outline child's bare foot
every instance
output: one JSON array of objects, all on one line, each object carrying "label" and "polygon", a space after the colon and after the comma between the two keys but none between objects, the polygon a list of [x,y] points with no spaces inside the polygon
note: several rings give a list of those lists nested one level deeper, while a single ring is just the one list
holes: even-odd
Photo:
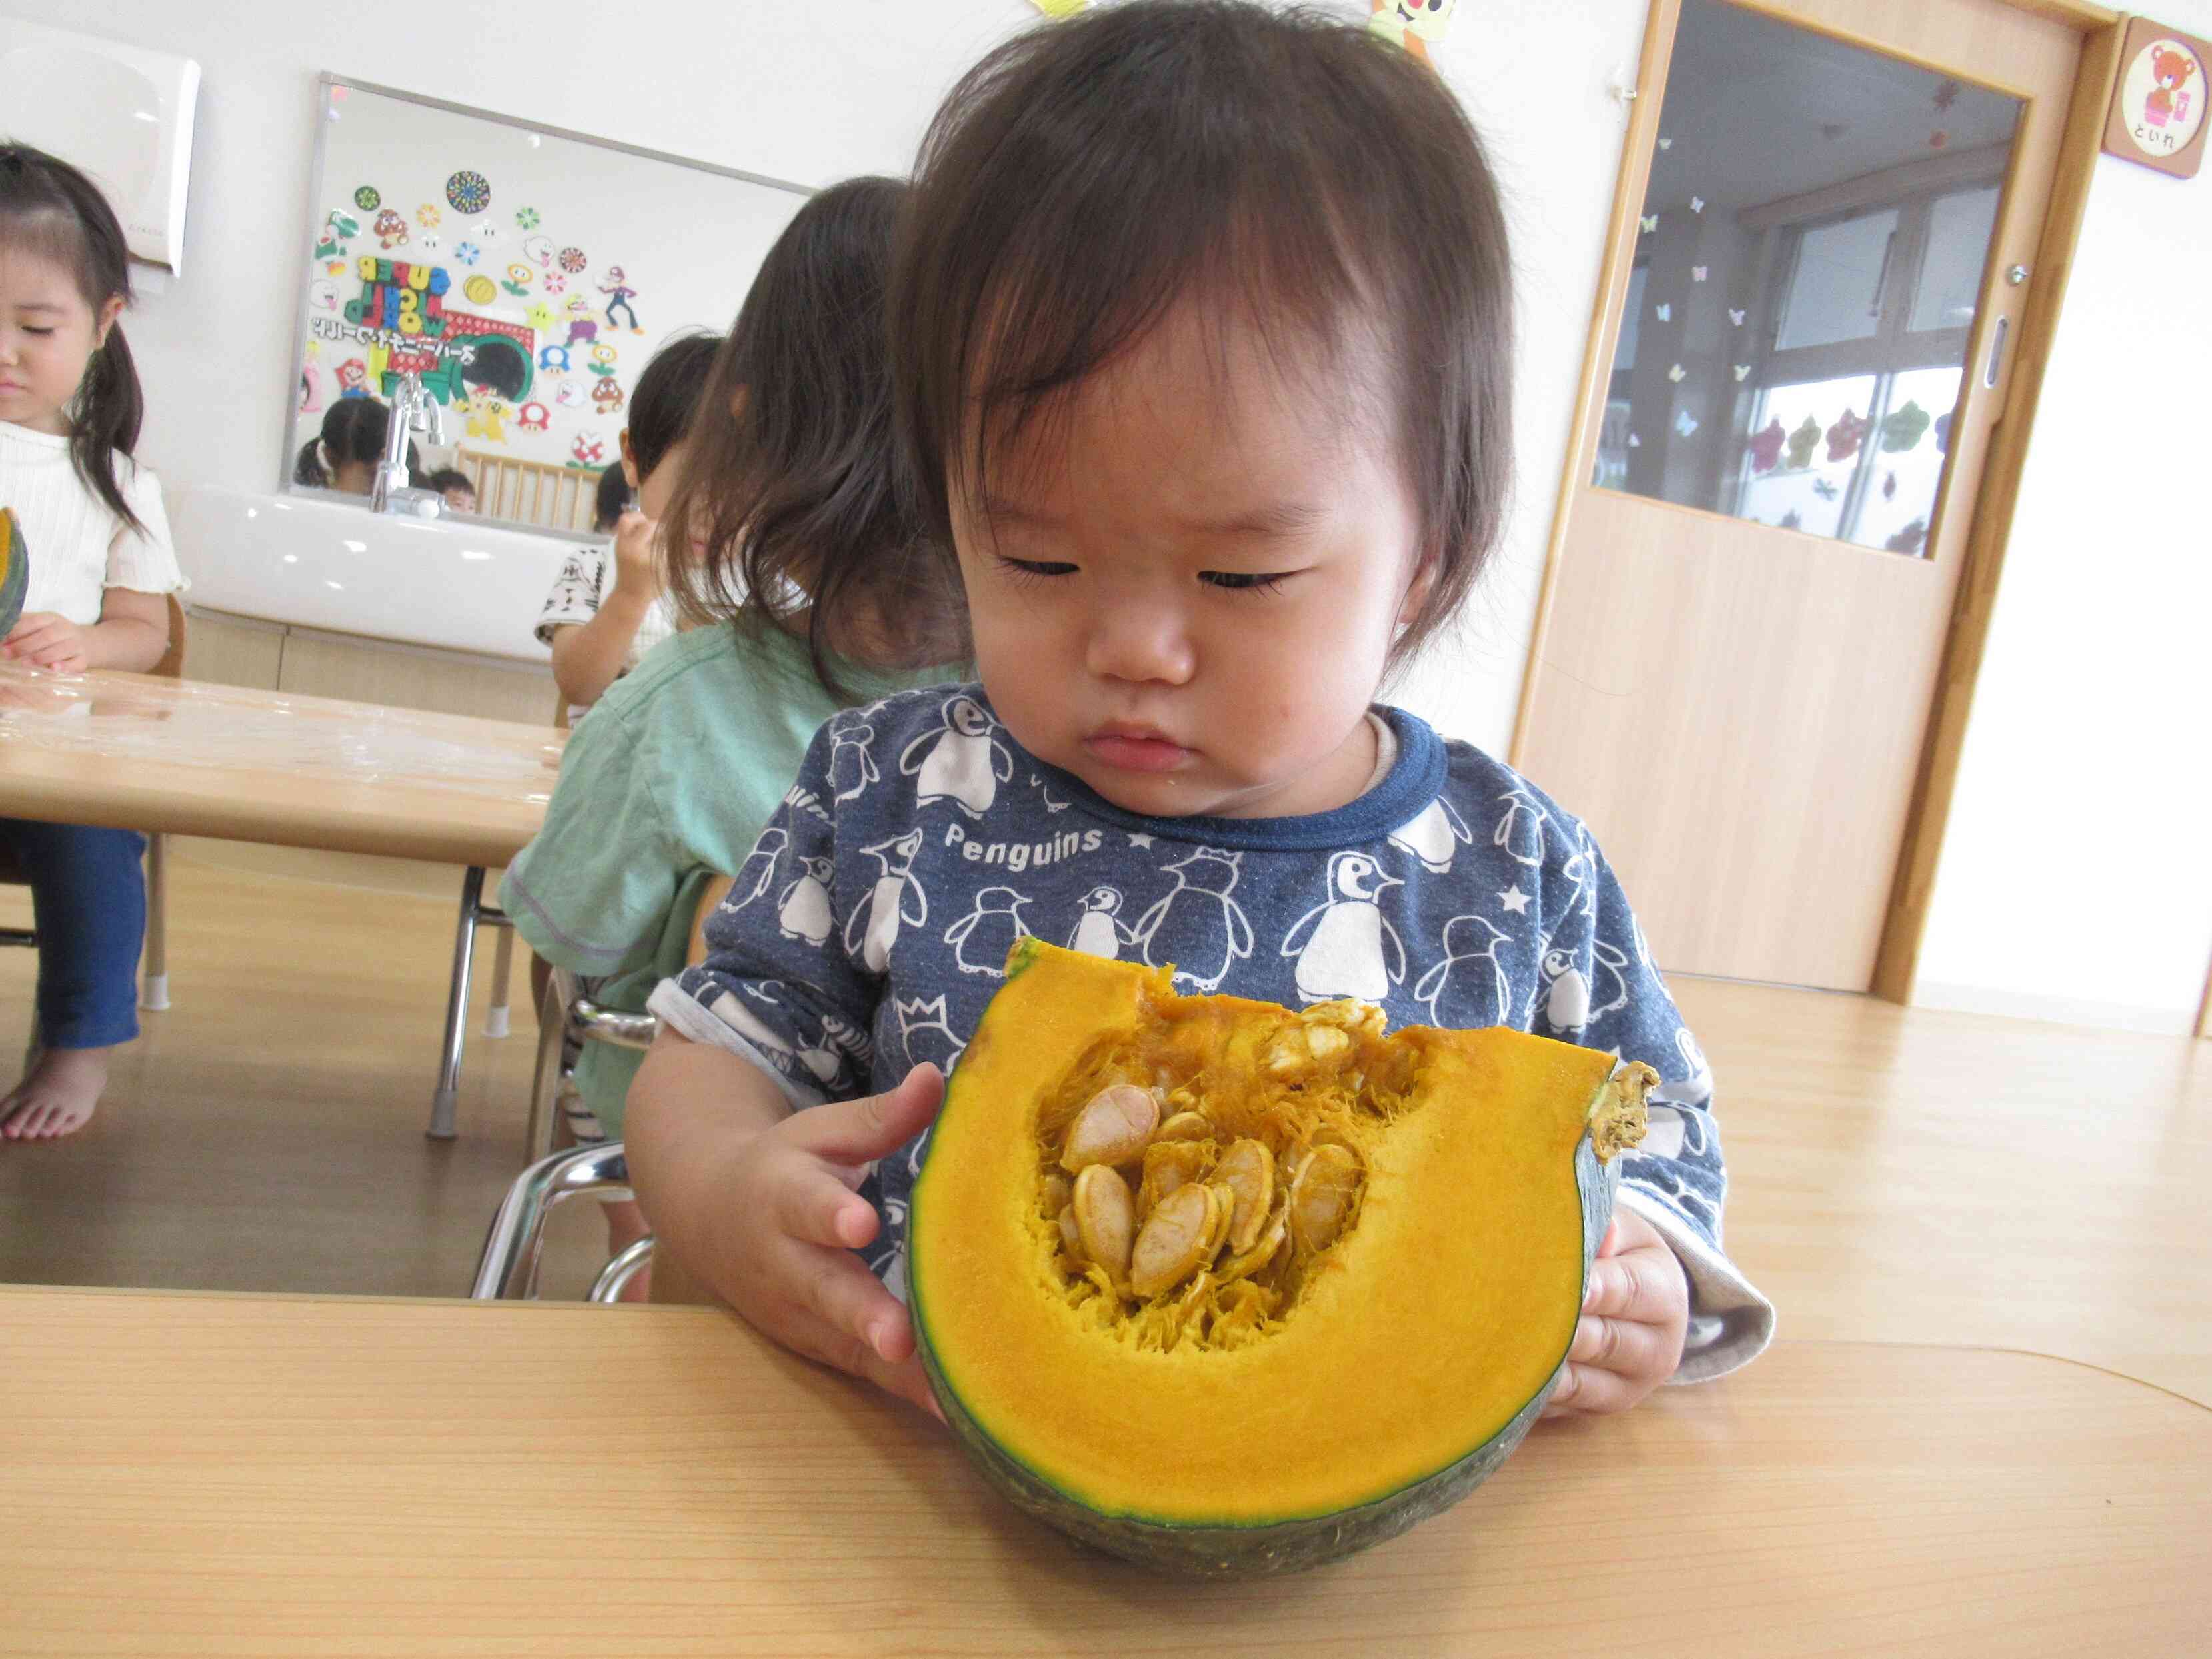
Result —
[{"label": "child's bare foot", "polygon": [[110,1049],[106,1048],[47,1050],[42,1053],[14,1091],[0,1103],[0,1135],[12,1140],[62,1138],[76,1132],[92,1117],[108,1077]]}]

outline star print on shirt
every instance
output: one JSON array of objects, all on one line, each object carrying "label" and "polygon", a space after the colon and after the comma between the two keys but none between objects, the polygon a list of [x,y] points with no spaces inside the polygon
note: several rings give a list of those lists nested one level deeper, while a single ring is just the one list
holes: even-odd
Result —
[{"label": "star print on shirt", "polygon": [[1154,845],[1154,837],[1149,834],[1132,832],[1129,835],[1129,844],[1133,848],[1149,848]]},{"label": "star print on shirt", "polygon": [[1520,890],[1517,883],[1507,890],[1499,892],[1498,896],[1506,913],[1516,915],[1526,914],[1531,897]]}]

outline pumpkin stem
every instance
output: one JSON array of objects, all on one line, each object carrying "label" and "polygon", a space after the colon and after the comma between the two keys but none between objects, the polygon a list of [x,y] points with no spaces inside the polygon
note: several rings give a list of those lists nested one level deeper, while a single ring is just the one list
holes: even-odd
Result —
[{"label": "pumpkin stem", "polygon": [[1587,1120],[1595,1154],[1601,1163],[1608,1162],[1614,1153],[1639,1145],[1647,1129],[1645,1097],[1661,1080],[1655,1069],[1644,1062],[1629,1062],[1619,1067],[1594,1098]]}]

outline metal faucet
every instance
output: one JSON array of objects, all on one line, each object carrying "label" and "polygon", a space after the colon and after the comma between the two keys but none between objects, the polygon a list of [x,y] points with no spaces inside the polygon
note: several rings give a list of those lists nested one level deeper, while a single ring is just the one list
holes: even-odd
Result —
[{"label": "metal faucet", "polygon": [[418,374],[410,371],[399,374],[390,402],[390,417],[383,456],[375,471],[370,500],[371,511],[426,517],[437,517],[444,509],[444,500],[437,492],[410,487],[407,458],[411,433],[420,432],[433,447],[443,444],[442,410],[422,384]]}]

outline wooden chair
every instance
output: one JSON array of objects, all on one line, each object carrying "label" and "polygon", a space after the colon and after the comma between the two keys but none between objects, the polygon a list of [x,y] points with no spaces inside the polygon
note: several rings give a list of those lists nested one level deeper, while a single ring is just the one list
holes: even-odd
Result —
[{"label": "wooden chair", "polygon": [[[146,858],[147,918],[139,1005],[146,1010],[165,1010],[169,1006],[166,964],[166,835],[157,832],[149,836]],[[161,658],[147,672],[157,677],[179,678],[183,676],[186,637],[186,615],[176,594],[167,595],[168,644]],[[10,850],[0,846],[0,884],[24,885],[23,876]],[[33,929],[0,927],[0,945],[35,947],[39,940]]]}]

